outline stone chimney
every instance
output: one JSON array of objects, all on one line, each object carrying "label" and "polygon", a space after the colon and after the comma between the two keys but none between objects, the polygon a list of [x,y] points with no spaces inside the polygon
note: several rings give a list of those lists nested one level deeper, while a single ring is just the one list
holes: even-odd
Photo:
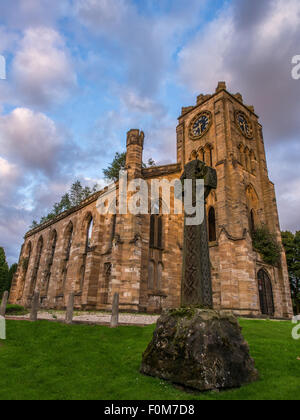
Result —
[{"label": "stone chimney", "polygon": [[144,132],[137,129],[131,129],[127,134],[127,145],[126,164],[126,168],[128,172],[128,178],[134,179],[136,178],[140,178],[142,173],[142,164],[144,141]]},{"label": "stone chimney", "polygon": [[225,90],[227,89],[226,82],[222,81],[221,80],[218,84],[216,91],[216,93],[223,91],[221,90]]}]

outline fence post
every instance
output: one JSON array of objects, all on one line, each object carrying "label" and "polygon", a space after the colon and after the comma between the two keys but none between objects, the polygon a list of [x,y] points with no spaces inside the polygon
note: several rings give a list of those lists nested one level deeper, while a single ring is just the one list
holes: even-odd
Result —
[{"label": "fence post", "polygon": [[113,301],[112,310],[112,314],[110,327],[113,328],[114,328],[118,327],[119,319],[119,293],[115,293]]},{"label": "fence post", "polygon": [[32,302],[32,304],[30,316],[30,321],[34,322],[37,321],[38,317],[38,312],[39,306],[40,296],[39,292],[35,292],[34,295]]},{"label": "fence post", "polygon": [[65,323],[68,324],[72,324],[73,320],[74,302],[74,293],[71,293],[69,296],[68,304],[67,308],[66,315]]}]

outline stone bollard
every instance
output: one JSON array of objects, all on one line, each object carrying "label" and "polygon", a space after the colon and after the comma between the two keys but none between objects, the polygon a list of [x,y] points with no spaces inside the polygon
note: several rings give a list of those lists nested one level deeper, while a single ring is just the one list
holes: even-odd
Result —
[{"label": "stone bollard", "polygon": [[110,327],[113,328],[114,328],[118,327],[119,319],[119,293],[115,293],[112,308],[112,314]]},{"label": "stone bollard", "polygon": [[5,317],[7,304],[9,293],[8,291],[5,291],[3,295],[2,300],[0,311],[0,316]]},{"label": "stone bollard", "polygon": [[37,321],[38,317],[38,313],[39,305],[40,296],[39,292],[35,292],[34,295],[32,302],[32,304],[30,316],[30,321],[34,322]]},{"label": "stone bollard", "polygon": [[74,302],[74,293],[71,293],[69,296],[68,306],[67,307],[65,323],[71,325],[73,320]]}]

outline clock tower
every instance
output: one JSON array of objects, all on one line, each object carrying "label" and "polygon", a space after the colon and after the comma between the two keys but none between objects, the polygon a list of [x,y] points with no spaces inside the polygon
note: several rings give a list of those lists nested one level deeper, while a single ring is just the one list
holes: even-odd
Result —
[{"label": "clock tower", "polygon": [[[225,82],[220,82],[214,95],[199,95],[195,106],[183,108],[177,129],[177,160],[183,170],[185,164],[192,160],[197,159],[216,169],[218,177],[218,189],[208,198],[207,207],[211,258],[213,274],[214,306],[221,309],[235,310],[242,315],[265,315],[281,317],[288,317],[292,315],[289,281],[285,254],[282,245],[274,184],[269,180],[262,128],[253,106],[245,105],[241,94],[232,94],[227,91]],[[276,266],[266,264],[262,256],[254,250],[252,237],[254,232],[263,226],[275,236],[281,248],[280,260]]]}]

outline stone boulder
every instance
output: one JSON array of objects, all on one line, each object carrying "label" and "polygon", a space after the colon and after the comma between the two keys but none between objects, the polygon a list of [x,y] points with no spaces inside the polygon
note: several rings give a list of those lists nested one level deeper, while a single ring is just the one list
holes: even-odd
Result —
[{"label": "stone boulder", "polygon": [[258,380],[258,373],[254,365],[254,361],[250,356],[249,347],[242,335],[238,321],[234,316],[224,312],[219,312],[211,310],[191,308],[183,308],[175,310],[168,310],[163,313],[159,320],[152,340],[143,356],[141,372],[146,375],[157,377],[188,388],[203,391],[237,388],[241,386]]}]

